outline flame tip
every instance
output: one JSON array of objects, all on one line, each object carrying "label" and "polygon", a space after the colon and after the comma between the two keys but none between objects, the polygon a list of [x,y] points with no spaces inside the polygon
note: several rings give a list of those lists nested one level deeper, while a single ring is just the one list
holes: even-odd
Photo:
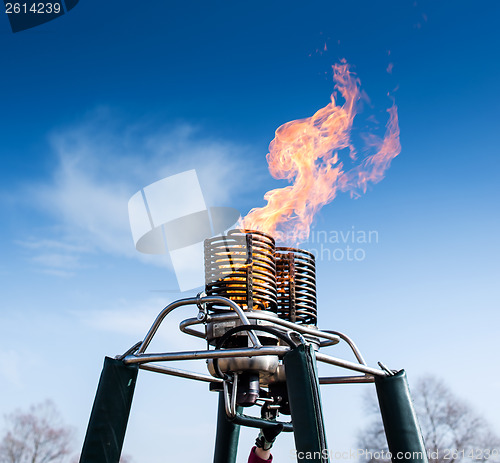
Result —
[{"label": "flame tip", "polygon": [[[310,117],[285,123],[275,131],[275,137],[269,145],[269,152],[266,157],[269,165],[269,171],[274,178],[288,180],[291,185],[269,191],[263,196],[268,204],[260,208],[253,208],[241,222],[241,227],[260,230],[278,237],[288,236],[289,241],[296,241],[307,236],[315,214],[325,205],[333,200],[339,191],[348,192],[352,198],[356,199],[366,192],[369,183],[375,184],[382,180],[393,158],[400,154],[399,132],[397,107],[391,95],[393,105],[387,109],[389,116],[384,137],[380,138],[373,134],[367,134],[366,141],[368,148],[373,148],[376,152],[358,161],[356,149],[351,141],[351,133],[359,99],[369,98],[360,88],[360,81],[352,71],[345,58],[341,58],[339,63],[332,65],[335,84],[329,104],[317,111]],[[349,156],[352,162],[359,161],[351,170],[344,171],[339,152],[343,149],[349,149]],[[336,102],[339,92],[345,101],[341,106]]]}]

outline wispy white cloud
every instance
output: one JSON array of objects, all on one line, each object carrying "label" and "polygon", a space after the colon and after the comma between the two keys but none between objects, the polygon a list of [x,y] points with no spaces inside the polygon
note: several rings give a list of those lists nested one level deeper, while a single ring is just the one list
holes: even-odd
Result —
[{"label": "wispy white cloud", "polygon": [[89,249],[83,246],[50,239],[38,239],[30,238],[23,241],[15,241],[15,243],[29,251],[29,261],[34,265],[35,269],[45,274],[63,277],[70,277],[74,276],[76,270],[85,266],[81,261],[82,254],[89,252]]},{"label": "wispy white cloud", "polygon": [[[132,337],[138,340],[143,339],[155,319],[162,309],[171,301],[160,298],[151,298],[135,302],[127,301],[118,301],[113,307],[105,309],[78,311],[73,313],[81,323],[97,331],[117,334]],[[178,328],[179,322],[186,318],[196,316],[197,312],[195,306],[182,310],[173,312],[166,317],[155,337],[154,344],[162,346],[164,351],[187,349],[192,349],[193,337],[182,332]]]},{"label": "wispy white cloud", "polygon": [[46,275],[50,275],[62,278],[70,278],[76,275],[76,271],[63,270],[55,268],[49,267],[41,267],[38,271]]},{"label": "wispy white cloud", "polygon": [[157,265],[166,266],[167,262],[156,256],[142,255],[135,250],[129,226],[127,204],[132,195],[145,186],[170,175],[194,168],[197,172],[208,206],[230,205],[232,197],[238,190],[252,168],[247,156],[249,148],[226,141],[205,136],[200,129],[186,123],[178,124],[172,127],[160,127],[145,123],[128,124],[118,121],[109,110],[100,108],[79,125],[56,130],[51,137],[51,143],[57,163],[50,181],[25,187],[25,194],[51,219],[53,227],[41,237],[23,237],[19,243],[31,250],[33,263],[56,275],[67,276],[85,266],[84,262],[89,254],[104,253],[122,257],[135,258]]},{"label": "wispy white cloud", "polygon": [[76,255],[52,253],[43,253],[34,256],[32,259],[33,263],[40,265],[44,273],[65,277],[73,276],[74,274],[73,270],[77,269],[81,267],[80,261],[80,257]]},{"label": "wispy white cloud", "polygon": [[41,239],[37,240],[33,238],[22,241],[20,240],[14,242],[17,244],[29,249],[35,250],[46,249],[51,249],[63,251],[68,252],[83,252],[87,250],[84,246],[72,244],[50,239]]}]

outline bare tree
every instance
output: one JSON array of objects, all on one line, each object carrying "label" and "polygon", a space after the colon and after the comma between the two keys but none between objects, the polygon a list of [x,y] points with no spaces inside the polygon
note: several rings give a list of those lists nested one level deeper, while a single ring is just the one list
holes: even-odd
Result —
[{"label": "bare tree", "polygon": [[7,430],[0,443],[0,463],[59,463],[64,462],[71,452],[71,445],[73,430],[67,426],[63,424],[55,406],[52,401],[47,401],[42,404],[31,406],[28,412],[18,410],[6,416]]},{"label": "bare tree", "polygon": [[[428,454],[430,463],[458,463],[466,461],[483,461],[489,459],[493,461],[500,461],[500,439],[495,435],[486,421],[474,411],[468,403],[456,397],[442,381],[431,376],[427,376],[420,379],[412,390],[412,396],[416,413],[418,417]],[[367,401],[367,407],[372,420],[369,424],[360,434],[358,441],[359,448],[368,450],[375,457],[367,459],[372,462],[386,460],[375,458],[388,453],[384,430],[378,406],[372,395]]]},{"label": "bare tree", "polygon": [[[59,414],[53,402],[48,400],[40,404],[31,406],[28,412],[18,410],[6,416],[6,431],[0,443],[0,463],[79,463],[79,456],[75,455],[71,445],[73,440],[73,429],[63,423]],[[119,463],[135,463],[130,455],[122,455]]]}]

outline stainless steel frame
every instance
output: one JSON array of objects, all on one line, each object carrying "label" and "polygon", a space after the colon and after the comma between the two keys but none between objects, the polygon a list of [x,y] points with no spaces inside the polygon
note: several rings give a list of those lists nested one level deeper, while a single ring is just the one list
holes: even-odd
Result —
[{"label": "stainless steel frame", "polygon": [[[187,298],[176,301],[165,307],[156,318],[142,342],[137,344],[120,357],[127,364],[139,364],[139,368],[146,370],[206,382],[226,383],[222,379],[199,373],[150,363],[184,360],[193,360],[236,357],[248,357],[268,355],[277,355],[281,359],[290,348],[282,346],[273,347],[262,346],[254,330],[249,330],[248,334],[253,346],[248,348],[220,349],[212,349],[197,351],[171,352],[161,353],[145,353],[161,324],[172,311],[183,306],[196,306],[199,310],[197,317],[187,319],[181,322],[179,327],[182,332],[200,338],[205,338],[205,333],[190,327],[216,321],[238,320],[242,325],[255,325],[255,331],[259,332],[257,322],[261,320],[274,324],[276,328],[290,333],[292,338],[304,342],[304,335],[319,339],[319,348],[325,347],[337,344],[342,340],[348,344],[356,359],[357,363],[316,352],[316,360],[322,362],[362,373],[364,375],[324,377],[319,378],[320,384],[361,383],[374,382],[374,376],[385,376],[389,374],[386,368],[380,369],[367,366],[365,360],[354,342],[346,335],[337,331],[323,331],[313,327],[291,323],[274,316],[256,311],[245,311],[230,299],[218,296],[205,296],[200,294],[195,298]],[[228,306],[233,312],[208,315],[206,308],[206,303],[218,303]],[[228,404],[228,410],[230,413],[236,409]]]}]

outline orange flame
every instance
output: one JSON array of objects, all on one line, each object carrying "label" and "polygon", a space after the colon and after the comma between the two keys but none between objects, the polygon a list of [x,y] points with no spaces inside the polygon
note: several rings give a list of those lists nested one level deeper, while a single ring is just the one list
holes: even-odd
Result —
[{"label": "orange flame", "polygon": [[342,96],[345,101],[343,105],[337,105],[335,95],[331,95],[331,102],[319,110],[311,117],[289,122],[279,127],[276,131],[274,140],[270,144],[267,159],[271,175],[275,178],[288,180],[292,185],[268,191],[263,197],[268,202],[264,207],[252,209],[239,223],[242,228],[258,230],[266,232],[283,241],[298,242],[307,239],[314,216],[323,206],[334,199],[338,191],[349,191],[352,196],[360,196],[359,191],[365,192],[369,182],[376,183],[382,179],[393,158],[400,153],[399,130],[396,105],[388,110],[390,116],[383,140],[372,133],[364,136],[367,147],[376,152],[366,156],[354,167],[344,172],[343,164],[339,159],[339,150],[349,149],[351,161],[356,161],[357,153],[351,141],[351,132],[356,114],[356,105],[362,96],[359,79],[349,70],[349,65],[344,62],[333,66],[335,88]]}]

